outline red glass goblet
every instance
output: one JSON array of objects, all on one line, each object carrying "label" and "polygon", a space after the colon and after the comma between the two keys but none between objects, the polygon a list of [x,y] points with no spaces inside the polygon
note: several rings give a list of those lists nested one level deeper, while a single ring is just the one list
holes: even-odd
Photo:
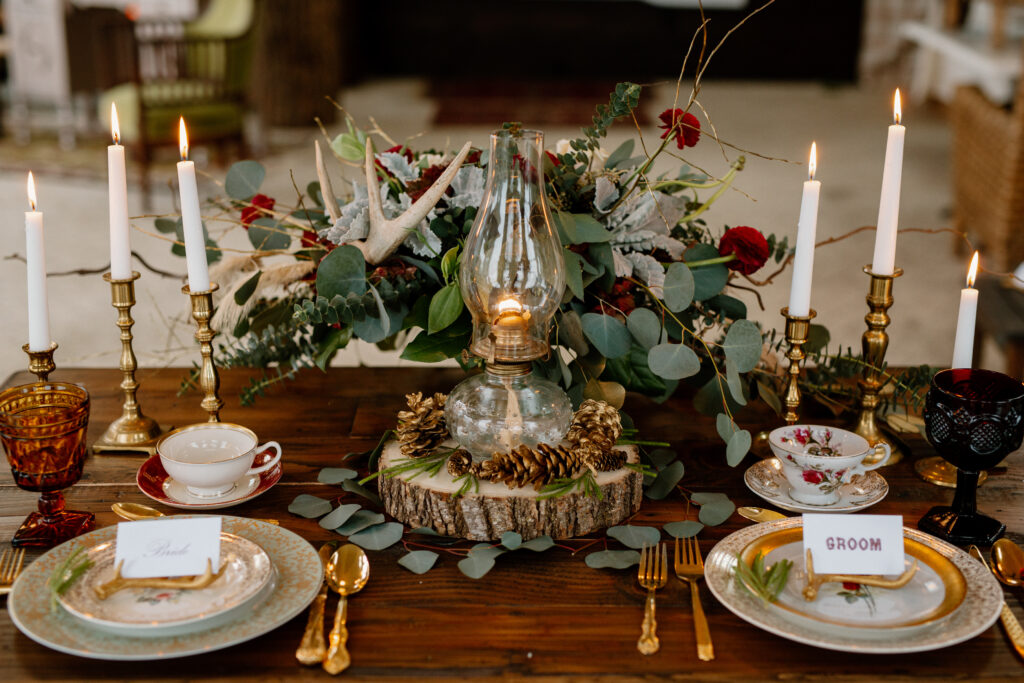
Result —
[{"label": "red glass goblet", "polygon": [[69,487],[80,479],[86,454],[86,432],[90,408],[89,395],[83,387],[69,383],[40,382],[14,387],[0,392],[0,436],[17,486],[25,490],[39,492],[38,511],[30,514],[14,536],[11,545],[48,548],[93,529],[95,519],[92,513],[66,510],[61,490]]},{"label": "red glass goblet", "polygon": [[1002,373],[975,369],[953,369],[939,372],[934,377],[927,395],[924,416],[927,438],[942,458],[957,468],[957,485],[952,506],[935,506],[918,523],[919,529],[955,544],[991,545],[1005,533],[1005,524],[976,510],[976,491],[980,472],[995,466],[1007,455],[1020,447],[1024,436],[1024,384]]}]

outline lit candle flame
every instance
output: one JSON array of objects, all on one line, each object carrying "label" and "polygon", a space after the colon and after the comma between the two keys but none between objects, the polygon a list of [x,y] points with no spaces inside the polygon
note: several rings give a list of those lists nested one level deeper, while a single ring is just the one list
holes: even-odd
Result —
[{"label": "lit candle flame", "polygon": [[515,313],[520,313],[522,310],[522,306],[515,298],[509,297],[499,302],[498,307],[498,311],[499,315],[512,312]]},{"label": "lit candle flame", "polygon": [[976,250],[970,264],[966,282],[968,288],[973,288],[976,278],[979,261],[979,254]]},{"label": "lit candle flame", "polygon": [[120,140],[120,134],[119,121],[115,103],[111,102],[111,124],[112,138],[115,145],[119,144]]},{"label": "lit candle flame", "polygon": [[900,124],[902,119],[901,98],[899,89],[897,88],[895,92],[894,101],[894,124]]},{"label": "lit candle flame", "polygon": [[183,117],[180,117],[179,122],[179,147],[181,158],[183,161],[188,159],[189,144],[185,124]]},{"label": "lit candle flame", "polygon": [[809,180],[813,180],[815,175],[817,163],[816,147],[816,143],[812,142],[810,154],[809,167]]},{"label": "lit candle flame", "polygon": [[32,211],[36,211],[37,198],[34,179],[32,172],[28,171],[27,190],[28,197]]}]

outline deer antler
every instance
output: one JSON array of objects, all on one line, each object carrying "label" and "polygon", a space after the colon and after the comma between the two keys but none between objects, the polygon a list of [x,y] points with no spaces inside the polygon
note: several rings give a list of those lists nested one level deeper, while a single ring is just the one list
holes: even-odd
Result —
[{"label": "deer antler", "polygon": [[316,168],[323,200],[325,208],[331,220],[332,224],[340,217],[341,211],[333,192],[333,188],[326,169],[318,141],[315,141],[315,148]]}]

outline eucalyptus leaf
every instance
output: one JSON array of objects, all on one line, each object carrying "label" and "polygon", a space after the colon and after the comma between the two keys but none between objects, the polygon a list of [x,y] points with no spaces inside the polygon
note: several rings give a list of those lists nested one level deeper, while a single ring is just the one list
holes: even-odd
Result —
[{"label": "eucalyptus leaf", "polygon": [[736,429],[732,420],[725,412],[716,414],[716,430],[721,439],[727,444],[732,437]]},{"label": "eucalyptus leaf", "polygon": [[664,531],[674,538],[689,538],[695,536],[703,529],[705,525],[699,522],[691,520],[680,521],[668,523],[663,526]]},{"label": "eucalyptus leaf", "polygon": [[329,513],[320,520],[319,524],[322,528],[332,530],[336,529],[344,524],[359,510],[361,506],[357,504],[346,504],[340,506]]},{"label": "eucalyptus leaf", "polygon": [[351,479],[342,481],[342,488],[347,491],[363,497],[379,506],[381,503],[379,496],[375,493],[365,488],[353,479]]},{"label": "eucalyptus leaf", "polygon": [[649,349],[658,344],[662,328],[661,321],[657,314],[648,308],[640,307],[633,310],[627,318],[627,328],[637,342],[645,349]]},{"label": "eucalyptus leaf", "polygon": [[401,523],[391,522],[374,526],[349,536],[348,541],[367,550],[384,550],[401,540],[405,528]]},{"label": "eucalyptus leaf", "polygon": [[255,219],[251,222],[247,231],[247,237],[255,249],[262,251],[268,251],[285,250],[290,246],[292,238],[275,218],[263,216]]},{"label": "eucalyptus leaf", "polygon": [[287,510],[291,513],[304,517],[308,519],[317,518],[331,512],[332,508],[331,501],[307,494],[299,494],[289,505]]},{"label": "eucalyptus leaf", "polygon": [[736,508],[730,499],[724,493],[710,492],[699,492],[691,495],[691,500],[695,503],[700,505],[699,520],[707,526],[716,526],[726,521],[732,515]]},{"label": "eucalyptus leaf", "polygon": [[677,460],[660,471],[653,482],[646,490],[643,494],[648,498],[654,500],[661,500],[668,496],[682,478],[684,473],[684,466],[682,461]]},{"label": "eucalyptus leaf", "polygon": [[264,167],[258,162],[250,160],[235,162],[229,169],[225,178],[225,190],[228,196],[237,200],[247,201],[258,192],[266,174]]},{"label": "eucalyptus leaf", "polygon": [[678,458],[678,454],[674,451],[666,448],[658,448],[649,452],[647,457],[656,469],[660,471],[673,462]]},{"label": "eucalyptus leaf", "polygon": [[580,357],[585,357],[591,351],[585,338],[580,317],[576,310],[560,311],[558,318],[557,331],[559,343],[563,344],[573,351]]},{"label": "eucalyptus leaf", "polygon": [[640,558],[640,553],[635,550],[605,550],[588,554],[585,560],[586,566],[596,569],[606,568],[623,569],[639,564]]},{"label": "eucalyptus leaf", "polygon": [[367,291],[366,268],[365,260],[360,249],[350,245],[344,245],[334,249],[321,260],[317,270],[316,283],[318,295],[330,299],[337,295],[344,297],[351,293],[362,295]]},{"label": "eucalyptus leaf", "polygon": [[493,567],[495,563],[495,559],[506,551],[497,548],[491,547],[485,544],[473,548],[466,558],[458,562],[458,567],[461,572],[469,578],[478,579],[487,574]]},{"label": "eucalyptus leaf", "polygon": [[611,153],[606,160],[604,166],[608,169],[616,168],[621,163],[627,160],[631,157],[635,144],[633,138],[629,138],[624,142]]},{"label": "eucalyptus leaf", "polygon": [[732,438],[728,441],[726,450],[727,464],[732,467],[737,466],[743,459],[750,450],[752,443],[752,438],[750,432],[746,430],[739,430],[733,434]]},{"label": "eucalyptus leaf", "polygon": [[735,362],[731,359],[727,358],[725,363],[727,383],[730,393],[734,401],[741,405],[746,405],[746,398],[744,394],[742,380]]},{"label": "eucalyptus leaf", "polygon": [[522,535],[513,531],[508,531],[503,533],[500,541],[503,546],[509,550],[515,550],[522,545]]},{"label": "eucalyptus leaf", "polygon": [[631,345],[631,336],[626,326],[613,316],[596,313],[585,313],[581,318],[582,328],[587,338],[605,358],[613,359],[623,356],[629,352]]},{"label": "eucalyptus leaf", "polygon": [[693,302],[695,291],[695,278],[689,267],[683,263],[675,262],[670,265],[666,272],[663,288],[663,300],[671,312],[678,312],[684,310]]},{"label": "eucalyptus leaf", "polygon": [[682,344],[665,343],[657,345],[650,349],[648,356],[648,363],[650,370],[660,377],[670,380],[677,380],[696,375],[700,370],[700,361],[696,354],[689,346]]},{"label": "eucalyptus leaf", "polygon": [[368,528],[385,522],[385,518],[383,514],[374,512],[369,510],[362,509],[356,511],[343,523],[334,529],[335,532],[344,536],[349,536]]},{"label": "eucalyptus leaf", "polygon": [[652,546],[659,542],[660,538],[660,532],[656,527],[627,525],[613,526],[607,530],[607,535],[617,540],[621,543],[631,548],[637,549],[647,546]]},{"label": "eucalyptus leaf", "polygon": [[[691,270],[694,280],[694,290],[693,299],[703,301],[720,293],[728,282],[729,270],[725,265],[716,264],[696,267]],[[684,261],[689,262],[715,258],[719,257],[718,250],[711,244],[698,244],[686,251],[683,257]]]},{"label": "eucalyptus leaf", "polygon": [[738,372],[748,372],[753,370],[761,358],[762,346],[762,340],[761,333],[756,324],[748,320],[736,320],[730,326],[722,345],[726,358],[735,362]]},{"label": "eucalyptus leaf", "polygon": [[584,286],[582,276],[582,268],[581,257],[567,248],[563,248],[563,259],[566,269],[566,285],[576,298],[584,300]]},{"label": "eucalyptus leaf", "polygon": [[574,214],[573,217],[575,224],[576,239],[578,243],[600,243],[609,242],[612,238],[612,234],[598,221],[588,214]]},{"label": "eucalyptus leaf", "polygon": [[761,399],[767,403],[777,415],[781,415],[783,411],[781,402],[775,390],[763,382],[759,381],[757,383],[758,393]]},{"label": "eucalyptus leaf", "polygon": [[398,564],[416,574],[423,574],[430,570],[434,565],[438,557],[437,553],[427,550],[416,550],[408,553],[398,560]]},{"label": "eucalyptus leaf", "polygon": [[346,480],[355,478],[358,473],[354,470],[347,468],[322,468],[318,474],[317,478],[318,482],[325,484],[338,484]]},{"label": "eucalyptus leaf", "polygon": [[554,542],[549,535],[545,534],[524,542],[520,546],[520,548],[530,550],[536,552],[542,552],[554,546]]}]

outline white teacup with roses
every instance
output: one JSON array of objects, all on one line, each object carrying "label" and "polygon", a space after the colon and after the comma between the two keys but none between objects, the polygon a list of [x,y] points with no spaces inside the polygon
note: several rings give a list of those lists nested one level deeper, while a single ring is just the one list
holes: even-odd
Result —
[{"label": "white teacup with roses", "polygon": [[[863,437],[854,433],[833,427],[818,425],[791,425],[774,429],[769,435],[769,443],[773,453],[782,465],[781,470],[790,485],[789,496],[800,503],[825,506],[834,504],[840,500],[839,488],[857,477],[886,464],[891,453],[888,444],[880,444],[873,449]],[[877,449],[884,450],[884,455],[879,462],[868,466],[863,465],[863,460]]]}]

